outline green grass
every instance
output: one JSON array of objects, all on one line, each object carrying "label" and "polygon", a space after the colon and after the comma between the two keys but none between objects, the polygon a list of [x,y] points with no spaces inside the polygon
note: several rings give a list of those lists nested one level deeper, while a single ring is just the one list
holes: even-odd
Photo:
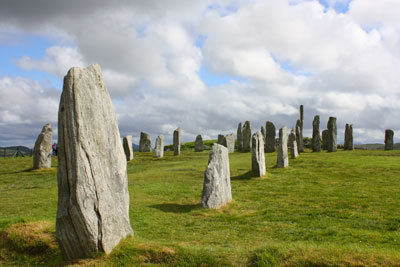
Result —
[{"label": "green grass", "polygon": [[[109,255],[99,255],[95,258],[74,262],[75,264],[109,266],[165,265],[170,266],[344,266],[400,266],[400,151],[346,151],[340,150],[336,153],[302,153],[299,159],[290,160],[290,167],[286,169],[276,169],[276,153],[266,154],[267,176],[263,178],[254,178],[251,174],[251,153],[230,153],[231,182],[233,202],[220,210],[203,210],[199,205],[202,189],[204,171],[207,165],[209,152],[195,153],[185,149],[180,156],[173,156],[173,152],[166,152],[163,159],[154,158],[152,153],[135,153],[135,159],[128,164],[129,189],[131,198],[130,217],[135,236],[125,240]],[[57,184],[56,169],[31,171],[32,158],[0,158],[0,241],[0,265],[57,265],[63,263],[57,247],[54,243],[54,229],[57,201]],[[45,241],[37,237],[25,237],[26,228],[45,229]],[[37,241],[25,247],[24,238]],[[40,228],[42,224],[50,226]],[[57,164],[54,157],[53,166]]]}]

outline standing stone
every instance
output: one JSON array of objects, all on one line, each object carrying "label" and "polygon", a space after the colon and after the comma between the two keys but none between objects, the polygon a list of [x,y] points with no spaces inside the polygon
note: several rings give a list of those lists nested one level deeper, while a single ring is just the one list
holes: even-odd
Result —
[{"label": "standing stone", "polygon": [[202,195],[201,200],[201,207],[208,209],[217,209],[222,206],[228,203],[232,200],[230,178],[230,173],[228,151],[224,146],[214,143],[211,150],[210,154],[207,168],[204,174],[204,182]]},{"label": "standing stone", "polygon": [[353,125],[346,124],[345,132],[344,143],[344,150],[354,150],[353,135]]},{"label": "standing stone", "polygon": [[336,152],[337,150],[337,131],[336,118],[334,117],[330,117],[328,121],[327,127],[328,129],[328,144],[327,148],[328,152]]},{"label": "standing stone", "polygon": [[327,130],[323,130],[322,133],[322,149],[324,150],[328,150],[329,134],[328,130],[326,129]]},{"label": "standing stone", "polygon": [[196,137],[195,144],[195,152],[202,152],[203,150],[203,140],[201,135],[199,135]]},{"label": "standing stone", "polygon": [[132,136],[125,136],[123,139],[123,146],[126,157],[126,160],[129,161],[133,159],[134,158],[133,154],[132,141]]},{"label": "standing stone", "polygon": [[99,252],[109,253],[119,243],[121,239],[133,234],[129,218],[129,198],[127,172],[127,164],[121,140],[117,121],[108,91],[104,83],[99,65],[93,65],[85,69],[75,67],[70,69],[64,79],[63,91],[61,97],[58,116],[58,205],[56,221],[56,237],[65,261],[85,257],[90,257]]},{"label": "standing stone", "polygon": [[300,105],[300,123],[301,135],[303,138],[303,132],[304,116],[304,109],[303,105]]},{"label": "standing stone", "polygon": [[52,144],[52,134],[51,123],[50,125],[49,123],[44,126],[35,143],[33,155],[33,169],[38,169],[51,168],[51,164]]},{"label": "standing stone", "polygon": [[262,125],[261,128],[261,132],[263,136],[264,146],[264,150],[266,153],[266,132],[264,127]]},{"label": "standing stone", "polygon": [[313,152],[320,152],[321,148],[321,140],[319,128],[320,124],[320,118],[317,114],[316,116],[314,116],[313,124],[312,143],[312,148]]},{"label": "standing stone", "polygon": [[149,135],[149,134],[143,132],[142,131],[140,135],[139,152],[152,152],[151,139]]},{"label": "standing stone", "polygon": [[250,121],[246,121],[243,127],[243,152],[250,152],[251,150],[251,130]]},{"label": "standing stone", "polygon": [[160,158],[162,158],[164,155],[164,137],[163,135],[159,135],[156,140],[154,153],[155,157]]},{"label": "standing stone", "polygon": [[265,150],[268,154],[269,153],[275,152],[275,142],[276,130],[274,124],[271,122],[267,121],[265,131],[266,131],[265,140]]},{"label": "standing stone", "polygon": [[226,143],[224,135],[220,134],[218,136],[218,144],[222,145],[226,147]]},{"label": "standing stone", "polygon": [[298,150],[299,154],[304,151],[303,139],[301,127],[301,121],[299,120],[297,120],[296,125],[296,138]]},{"label": "standing stone", "polygon": [[277,163],[277,167],[280,168],[284,168],[288,166],[289,165],[288,154],[287,142],[288,140],[287,130],[286,126],[283,126],[279,131],[279,143],[278,148]]},{"label": "standing stone", "polygon": [[265,161],[264,148],[264,140],[262,133],[258,131],[252,135],[252,167],[253,175],[256,177],[260,177],[265,175],[266,173]]},{"label": "standing stone", "polygon": [[234,151],[235,141],[235,137],[233,133],[229,134],[224,137],[224,146],[226,146],[228,150],[228,153],[233,153]]},{"label": "standing stone", "polygon": [[243,139],[242,124],[240,123],[238,124],[237,135],[237,146],[238,152],[243,152]]},{"label": "standing stone", "polygon": [[180,155],[181,144],[180,141],[181,128],[178,128],[174,131],[173,136],[173,143],[174,151],[174,155]]},{"label": "standing stone", "polygon": [[385,150],[393,150],[393,144],[394,144],[393,140],[394,134],[393,130],[388,129],[386,130],[385,131]]},{"label": "standing stone", "polygon": [[291,158],[294,159],[295,159],[299,156],[298,151],[297,143],[296,132],[294,128],[292,128],[289,137],[289,146],[291,154]]}]

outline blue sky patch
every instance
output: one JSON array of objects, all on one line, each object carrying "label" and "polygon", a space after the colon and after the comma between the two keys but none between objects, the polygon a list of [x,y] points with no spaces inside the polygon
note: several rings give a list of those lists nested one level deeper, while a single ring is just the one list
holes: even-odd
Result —
[{"label": "blue sky patch", "polygon": [[199,71],[199,75],[202,81],[208,86],[218,86],[224,84],[228,84],[232,82],[230,81],[236,81],[244,83],[247,83],[248,81],[247,79],[240,77],[236,77],[225,75],[219,75],[214,73],[209,69],[205,66],[202,66]]}]

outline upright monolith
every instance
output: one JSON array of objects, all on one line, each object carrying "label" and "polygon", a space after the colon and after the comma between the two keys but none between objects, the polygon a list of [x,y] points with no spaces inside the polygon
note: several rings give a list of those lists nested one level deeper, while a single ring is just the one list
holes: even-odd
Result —
[{"label": "upright monolith", "polygon": [[243,139],[242,124],[240,123],[238,124],[237,135],[237,146],[238,152],[243,152]]},{"label": "upright monolith", "polygon": [[228,153],[232,153],[234,152],[235,142],[235,137],[233,133],[231,133],[227,135],[224,138],[224,146],[226,146],[228,150]]},{"label": "upright monolith", "polygon": [[228,149],[221,145],[214,143],[211,150],[210,154],[207,168],[204,174],[204,182],[202,195],[201,200],[201,207],[208,209],[217,209],[222,206],[228,203],[232,200],[230,178],[230,171],[229,164]]},{"label": "upright monolith", "polygon": [[304,109],[303,105],[300,105],[300,122],[301,136],[303,136],[303,132],[304,118]]},{"label": "upright monolith", "polygon": [[288,144],[291,153],[291,157],[292,159],[296,159],[299,156],[298,151],[297,143],[296,132],[294,128],[293,129],[292,127],[291,132],[289,136],[289,140],[288,138],[289,146]]},{"label": "upright monolith", "polygon": [[201,135],[197,135],[195,142],[195,152],[202,152],[203,150],[203,140]]},{"label": "upright monolith", "polygon": [[330,117],[328,121],[327,127],[328,129],[328,141],[327,148],[328,152],[336,152],[337,150],[337,131],[336,118],[334,117]]},{"label": "upright monolith", "polygon": [[322,133],[322,149],[324,150],[328,150],[329,134],[328,130],[326,129],[327,130],[323,130]]},{"label": "upright monolith", "polygon": [[34,148],[33,153],[33,169],[38,169],[51,168],[52,143],[52,131],[51,124],[48,123],[43,127],[41,132],[37,138]]},{"label": "upright monolith", "polygon": [[226,147],[226,143],[224,135],[220,134],[219,133],[218,138],[217,140],[218,144],[222,145]]},{"label": "upright monolith", "polygon": [[270,153],[275,152],[275,141],[276,131],[275,127],[273,123],[269,121],[267,121],[265,131],[266,131],[265,140],[265,152]]},{"label": "upright monolith", "polygon": [[260,177],[265,175],[266,173],[265,161],[264,148],[264,139],[262,133],[258,131],[252,135],[252,167],[253,175],[256,177]]},{"label": "upright monolith", "polygon": [[320,119],[319,115],[315,115],[314,118],[312,125],[313,125],[312,142],[312,151],[315,152],[320,152],[321,148],[321,140],[319,127],[320,125]]},{"label": "upright monolith", "polygon": [[299,120],[297,120],[296,125],[296,138],[298,150],[299,154],[304,151],[303,139],[301,127],[301,121]]},{"label": "upright monolith", "polygon": [[173,136],[173,143],[174,151],[174,155],[179,155],[180,153],[181,145],[180,140],[181,128],[178,128],[174,131]]},{"label": "upright monolith", "polygon": [[344,150],[354,150],[353,135],[353,125],[351,124],[346,124],[345,128],[344,145]]},{"label": "upright monolith", "polygon": [[286,126],[283,126],[279,131],[279,143],[278,148],[277,163],[277,167],[280,168],[284,168],[288,166],[289,165],[288,154],[287,142],[288,140],[287,130]]},{"label": "upright monolith", "polygon": [[152,152],[152,148],[150,135],[146,133],[142,132],[141,131],[140,137],[139,148],[139,152]]},{"label": "upright monolith", "polygon": [[261,132],[263,136],[264,146],[264,150],[266,153],[266,131],[264,127],[265,126],[261,126]]},{"label": "upright monolith", "polygon": [[387,129],[385,131],[385,150],[393,150],[393,146],[394,142],[393,140],[394,134],[393,130]]},{"label": "upright monolith", "polygon": [[157,158],[162,158],[164,155],[164,137],[163,135],[159,135],[156,140],[154,152],[154,156]]},{"label": "upright monolith", "polygon": [[243,132],[243,152],[250,152],[251,150],[251,130],[250,121],[246,121],[244,124],[242,134]]},{"label": "upright monolith", "polygon": [[132,140],[132,136],[125,136],[123,139],[123,146],[126,158],[127,162],[128,161],[132,160],[134,156],[133,155]]},{"label": "upright monolith", "polygon": [[110,253],[113,248],[125,237],[133,234],[129,218],[129,198],[127,172],[127,164],[121,140],[117,121],[108,91],[104,83],[99,65],[93,65],[85,69],[75,67],[70,69],[64,79],[64,84],[59,107],[58,120],[58,204],[56,222],[56,237],[62,254],[65,260],[70,260],[85,257],[91,257],[100,252]]}]

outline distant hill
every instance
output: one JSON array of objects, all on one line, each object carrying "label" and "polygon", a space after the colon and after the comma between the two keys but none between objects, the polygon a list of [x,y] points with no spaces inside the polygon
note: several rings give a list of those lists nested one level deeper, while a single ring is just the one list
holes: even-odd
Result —
[{"label": "distant hill", "polygon": [[135,144],[132,144],[133,151],[139,151],[139,145]]},{"label": "distant hill", "polygon": [[24,146],[11,146],[7,147],[0,147],[0,157],[4,157],[4,153],[6,153],[5,155],[6,157],[10,157],[13,156],[18,149],[25,155],[29,155],[30,156],[32,152],[32,149],[29,148]]},{"label": "distant hill", "polygon": [[[357,149],[372,150],[384,150],[384,144],[357,144],[353,146]],[[394,150],[400,150],[400,143],[396,143],[395,145],[394,143]]]}]

